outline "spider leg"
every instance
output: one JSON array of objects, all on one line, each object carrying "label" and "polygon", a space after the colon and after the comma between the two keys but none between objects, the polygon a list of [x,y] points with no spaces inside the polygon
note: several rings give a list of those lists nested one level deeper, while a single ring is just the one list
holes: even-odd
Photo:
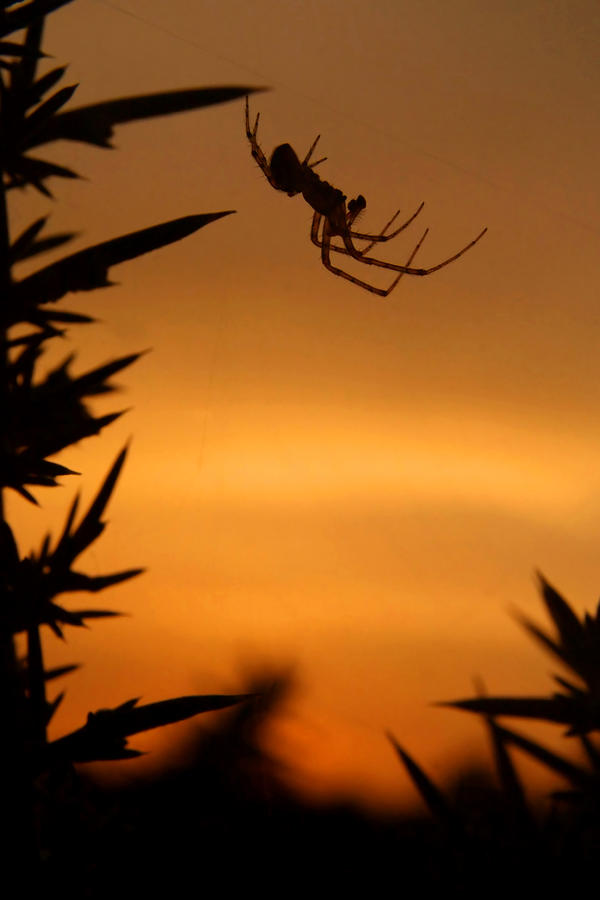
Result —
[{"label": "spider leg", "polygon": [[[396,212],[378,235],[356,232],[349,228],[349,234],[352,239],[365,240],[370,240],[369,244],[361,250],[356,247],[353,248],[359,256],[368,252],[374,245],[377,242],[390,240],[411,224],[424,206],[422,202],[415,213],[397,229],[390,234],[384,234],[400,213],[400,209]],[[347,222],[349,226],[361,211],[360,207],[354,211],[348,211],[347,216]],[[311,240],[318,246],[322,246],[318,238],[318,229],[311,231]],[[331,249],[337,252],[349,252],[342,248],[332,245]],[[354,253],[350,253],[355,258],[359,258]]]},{"label": "spider leg", "polygon": [[[404,274],[410,271],[410,265],[421,246],[428,232],[426,231],[410,254],[405,267],[400,270],[398,275],[387,289],[382,289],[363,281],[335,266],[330,262],[330,249],[348,252],[342,248],[331,247],[331,235],[327,220],[325,220],[322,239],[320,243],[322,264],[334,274],[344,278],[378,296],[387,297],[396,286]],[[311,236],[316,235],[321,217],[319,213],[314,214]]]},{"label": "spider leg", "polygon": [[426,268],[412,268],[407,265],[402,266],[397,264],[388,263],[371,257],[365,256],[353,245],[350,231],[341,235],[344,244],[344,248],[332,247],[333,250],[344,253],[363,263],[416,276],[424,276],[432,273],[444,267],[459,258],[476,244],[477,244],[487,231],[486,227],[479,235],[460,250],[440,263],[434,266]]},{"label": "spider leg", "polygon": [[391,233],[386,234],[388,228],[393,224],[400,212],[400,209],[395,213],[378,235],[371,235],[366,233],[362,233],[350,230],[352,239],[367,240],[371,242],[359,252],[363,254],[367,252],[373,247],[375,243],[388,241],[396,236],[411,224],[424,207],[424,201],[417,209],[414,214],[401,225]]},{"label": "spider leg", "polygon": [[[333,233],[326,217],[315,211],[311,228],[311,241],[317,246],[322,248],[327,242],[327,259],[329,263],[331,251],[351,256],[357,261],[406,274],[421,276],[432,273],[454,261],[464,254],[480,240],[486,232],[487,227],[472,241],[455,254],[434,267],[426,268],[412,268],[411,263],[417,250],[421,247],[429,229],[426,229],[416,246],[407,263],[403,266],[386,262],[363,255],[365,251],[358,250],[352,242],[353,232],[349,231],[340,235],[344,243],[344,247],[337,246],[331,243]],[[319,228],[323,217],[325,220],[321,238],[319,238]],[[348,275],[348,279],[365,286],[365,284]],[[331,271],[335,268],[324,262]]]},{"label": "spider leg", "polygon": [[[317,247],[322,247],[322,242],[319,238],[318,231],[319,233],[319,228],[323,215],[315,211],[313,217],[311,229],[311,240]],[[335,247],[330,249],[336,249]]]},{"label": "spider leg", "polygon": [[263,172],[268,181],[275,189],[279,190],[279,186],[274,179],[267,159],[258,142],[256,137],[259,123],[260,113],[257,113],[253,128],[250,127],[249,110],[249,99],[246,95],[245,110],[245,120],[246,134],[251,146],[251,154]]},{"label": "spider leg", "polygon": [[[390,240],[410,225],[417,217],[425,205],[422,202],[418,209],[398,228],[390,234],[385,234],[389,227],[400,214],[400,210],[396,211],[388,223],[384,225],[379,234],[368,234],[357,231],[353,231],[350,227],[348,230],[351,238],[362,241],[369,241],[368,245],[360,250],[356,247],[353,249],[361,256],[368,252],[377,242]],[[348,210],[346,216],[346,220],[349,226],[351,225],[362,210],[359,206],[356,210]],[[341,253],[349,252],[339,247],[332,246],[331,249]],[[320,247],[320,243],[312,237],[313,243]],[[358,260],[354,253],[349,254]]]},{"label": "spider leg", "polygon": [[320,139],[320,135],[317,135],[301,164],[303,167],[307,166],[312,169],[327,159],[328,158],[324,157],[312,163],[308,163],[317,144]]}]

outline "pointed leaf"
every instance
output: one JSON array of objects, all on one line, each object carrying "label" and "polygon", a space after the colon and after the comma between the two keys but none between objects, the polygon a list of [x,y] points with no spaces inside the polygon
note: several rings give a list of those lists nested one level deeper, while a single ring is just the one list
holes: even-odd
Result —
[{"label": "pointed leaf", "polygon": [[529,755],[541,762],[553,771],[566,778],[574,785],[585,790],[598,790],[598,781],[591,773],[554,753],[541,745],[518,733],[500,726],[496,726],[503,739],[525,751]]},{"label": "pointed leaf", "polygon": [[91,733],[81,734],[85,729],[82,729],[56,741],[50,742],[47,748],[47,756],[51,766],[55,761],[84,762],[90,762],[120,760],[136,758],[144,754],[140,751],[128,748],[126,739],[117,737]]},{"label": "pointed leaf", "polygon": [[[54,472],[49,473],[46,459],[42,460],[30,467],[26,465],[23,468],[20,479],[21,485],[35,485],[49,487],[58,486],[56,478],[65,475],[79,475],[80,473],[57,464],[52,464],[56,467]],[[16,489],[16,484],[13,482],[9,482],[4,486]]]},{"label": "pointed leaf", "polygon": [[65,691],[59,693],[55,699],[47,704],[45,725],[48,725],[61,703],[65,695]]},{"label": "pointed leaf", "polygon": [[579,738],[589,761],[597,775],[600,776],[600,751],[592,739],[587,734],[580,734]]},{"label": "pointed leaf", "polygon": [[113,710],[119,712],[131,709],[135,707],[141,698],[142,697],[138,697],[125,701]]},{"label": "pointed leaf", "polygon": [[[126,411],[121,411],[96,418],[90,417],[86,410],[75,408],[72,412],[72,421],[64,420],[57,424],[57,429],[55,433],[42,436],[36,435],[35,439],[45,455],[53,455],[68,446],[90,436],[99,434],[101,430],[120,417]],[[32,475],[28,474],[23,483],[56,484],[55,481],[33,479]],[[43,468],[44,462],[36,463],[37,468]],[[65,472],[59,474],[81,474],[77,472]],[[31,465],[29,470],[35,470],[35,466]]]},{"label": "pointed leaf", "polygon": [[539,719],[564,724],[571,724],[576,710],[575,704],[570,698],[559,695],[552,698],[545,698],[527,697],[521,698],[499,697],[487,697],[437,703],[438,706],[451,707],[488,716],[510,716]]},{"label": "pointed leaf", "polygon": [[583,689],[574,684],[565,678],[555,674],[554,673],[553,677],[557,683],[577,698],[578,698],[584,701],[588,693]]},{"label": "pointed leaf", "polygon": [[60,310],[50,309],[44,311],[40,316],[41,320],[49,322],[53,321],[80,324],[88,324],[96,321],[93,317],[83,314]]},{"label": "pointed leaf", "polygon": [[23,155],[19,157],[16,161],[11,163],[10,173],[11,181],[7,184],[7,188],[20,187],[26,184],[31,184],[47,196],[52,196],[43,183],[48,177],[61,177],[71,179],[76,179],[80,176],[71,169],[54,163]]},{"label": "pointed leaf", "polygon": [[[54,336],[57,336],[60,332],[50,326],[49,326],[42,331],[36,331],[3,341],[4,345],[7,349],[21,346],[22,347],[32,345],[40,341],[45,341]],[[20,320],[24,321],[28,320]]]},{"label": "pointed leaf", "polygon": [[504,794],[523,821],[530,821],[530,815],[523,787],[506,747],[505,738],[500,728],[491,717],[486,717],[493,748],[497,771]]},{"label": "pointed leaf", "polygon": [[60,593],[77,591],[98,592],[106,588],[123,582],[144,572],[144,568],[136,568],[118,573],[102,576],[89,576],[81,573],[73,572],[69,572],[60,579]]},{"label": "pointed leaf", "polygon": [[563,662],[569,665],[567,657],[562,647],[558,644],[533,622],[518,612],[515,616],[519,622],[536,640],[542,644],[544,648],[548,650],[559,658]]},{"label": "pointed leaf", "polygon": [[183,697],[151,704],[136,709],[137,699],[127,701],[114,709],[108,709],[88,714],[86,725],[49,745],[50,755],[56,759],[66,759],[76,762],[130,758],[141,754],[126,747],[126,736],[186,719],[199,713],[229,707],[254,695],[220,695]]},{"label": "pointed leaf", "polygon": [[24,498],[34,505],[39,506],[39,502],[37,500],[26,488],[21,485],[13,484],[7,484],[6,486],[11,488],[14,490]]},{"label": "pointed leaf", "polygon": [[431,781],[421,768],[398,743],[392,734],[387,733],[389,739],[426,805],[434,817],[455,830],[463,827],[457,815],[447,799],[437,786]]},{"label": "pointed leaf", "polygon": [[57,84],[66,72],[67,66],[61,66],[49,71],[35,81],[29,88],[27,92],[27,97],[26,101],[28,106],[32,106],[40,101],[45,93]]},{"label": "pointed leaf", "polygon": [[[100,393],[104,393],[108,390],[103,384],[110,377],[136,361],[144,354],[140,352],[116,359],[84,374],[73,380],[78,393],[90,396]],[[109,387],[108,391],[113,390]]]},{"label": "pointed leaf", "polygon": [[18,547],[12,530],[9,524],[0,518],[0,558],[3,572],[7,572],[19,565],[20,557]]},{"label": "pointed leaf", "polygon": [[141,230],[95,245],[56,262],[27,277],[13,286],[13,300],[19,304],[46,303],[58,300],[70,291],[87,291],[108,285],[107,276],[110,267],[186,237],[200,228],[234,211],[187,216]]},{"label": "pointed leaf", "polygon": [[11,455],[5,454],[0,461],[0,472],[4,486],[17,491],[25,497],[38,505],[36,500],[26,490],[24,485],[57,486],[56,478],[64,475],[81,474],[66,467],[41,458],[30,453],[18,453]]},{"label": "pointed leaf", "polygon": [[13,95],[21,100],[29,87],[34,82],[38,61],[41,55],[46,55],[41,53],[41,42],[45,20],[43,16],[36,16],[28,25],[22,42],[27,51],[11,70],[10,90]]},{"label": "pointed leaf", "polygon": [[129,410],[125,409],[114,413],[92,419],[93,429],[90,425],[90,430],[87,434],[97,434],[101,429],[106,427],[119,418]]},{"label": "pointed leaf", "polygon": [[558,630],[565,648],[571,648],[578,645],[581,639],[583,631],[581,623],[565,599],[547,582],[542,574],[537,572],[543,598],[550,614]]},{"label": "pointed leaf", "polygon": [[105,510],[116,484],[126,457],[128,450],[127,444],[120,452],[108,473],[99,491],[84,518],[76,530],[74,537],[78,536],[85,532],[90,525],[94,526],[100,519]]},{"label": "pointed leaf", "polygon": [[46,127],[58,110],[68,102],[76,90],[79,85],[75,84],[61,88],[54,94],[46,100],[41,103],[30,115],[25,118],[23,125],[24,133],[23,140],[19,139],[19,144],[27,147],[31,146],[36,134]]},{"label": "pointed leaf", "polygon": [[44,681],[50,681],[70,673],[80,668],[80,664],[72,664],[64,666],[55,667],[44,672]]},{"label": "pointed leaf", "polygon": [[36,362],[42,353],[42,348],[43,338],[39,333],[30,337],[30,341],[25,343],[21,352],[14,356],[12,363],[9,363],[9,373],[12,384],[21,383],[29,389],[32,383],[34,367]]},{"label": "pointed leaf", "polygon": [[[65,533],[54,553],[54,558],[57,565],[68,565],[102,533],[104,526],[100,520],[116,484],[127,453],[127,445],[119,454],[104,481],[96,497],[77,528],[67,537]],[[70,511],[74,516],[74,508]]]},{"label": "pointed leaf", "polygon": [[107,725],[125,736],[138,733],[184,720],[201,713],[220,710],[238,704],[255,696],[251,694],[239,695],[198,695],[181,697],[149,704],[139,707],[130,706],[126,708],[121,707],[115,710],[100,710],[95,716],[106,716]]},{"label": "pointed leaf", "polygon": [[[54,603],[48,603],[34,611],[31,610],[31,621],[28,626],[46,624],[53,628],[59,623],[62,625],[70,625],[74,627],[86,627],[85,623],[79,613],[68,610]],[[60,636],[63,636],[61,631]]]},{"label": "pointed leaf", "polygon": [[80,499],[80,494],[78,493],[75,497],[69,510],[63,531],[57,543],[54,553],[56,559],[61,559],[65,553],[68,544],[71,538],[71,531],[78,507]]},{"label": "pointed leaf", "polygon": [[[18,57],[18,58],[30,55],[30,51],[25,45],[7,41],[0,41],[0,55],[12,57]],[[37,56],[43,56],[40,52]]]},{"label": "pointed leaf", "polygon": [[[38,469],[42,474],[53,478],[59,476],[73,474],[80,475],[81,473],[75,470],[73,470],[63,465],[48,460],[44,460],[38,465]],[[27,482],[30,483],[38,483],[36,482]]]},{"label": "pointed leaf", "polygon": [[200,88],[170,91],[106,101],[72,110],[55,116],[43,131],[35,135],[27,146],[32,146],[61,139],[66,139],[90,143],[102,147],[110,147],[110,139],[113,134],[113,127],[118,124],[176,113],[225,102],[243,97],[262,89],[245,87],[230,86],[226,87]]},{"label": "pointed leaf", "polygon": [[78,624],[85,625],[85,619],[92,619],[122,617],[124,614],[119,612],[106,610],[78,610],[73,612],[70,614],[77,618],[81,621],[78,623],[73,623],[69,622],[68,624]]},{"label": "pointed leaf", "polygon": [[41,217],[35,221],[23,231],[13,243],[11,247],[11,257],[14,261],[23,258],[22,254],[29,248],[45,225],[47,221],[47,217]]},{"label": "pointed leaf", "polygon": [[0,12],[0,36],[2,36],[28,27],[39,18],[71,2],[71,0],[30,0],[32,1],[21,5],[16,9]]},{"label": "pointed leaf", "polygon": [[46,563],[50,541],[50,535],[51,534],[47,533],[44,538],[42,544],[39,555],[40,563],[43,567]]},{"label": "pointed leaf", "polygon": [[58,247],[78,236],[76,232],[54,234],[42,239],[36,240],[38,234],[46,223],[47,218],[41,218],[28,227],[12,244],[10,252],[10,258],[12,263],[17,262]]},{"label": "pointed leaf", "polygon": [[85,620],[90,619],[111,618],[124,615],[118,612],[103,610],[85,610],[71,611],[51,602],[44,602],[37,604],[31,604],[26,608],[15,610],[15,615],[6,624],[10,631],[14,634],[44,625],[48,625],[58,637],[63,637],[62,626],[67,625],[74,627],[83,628],[87,627]]}]

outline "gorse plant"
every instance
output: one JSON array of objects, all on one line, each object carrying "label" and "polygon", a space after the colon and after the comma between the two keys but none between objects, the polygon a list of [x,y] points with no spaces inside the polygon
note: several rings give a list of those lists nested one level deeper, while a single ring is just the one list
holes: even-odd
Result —
[{"label": "gorse plant", "polygon": [[531,697],[517,698],[501,697],[456,701],[448,705],[465,710],[492,716],[498,715],[530,718],[566,725],[568,736],[578,735],[583,739],[591,732],[600,730],[600,603],[594,615],[586,613],[581,621],[565,599],[540,575],[538,576],[543,600],[557,632],[553,638],[525,616],[520,615],[519,620],[526,630],[560,661],[578,679],[579,685],[561,675],[552,676],[561,689],[548,698]]},{"label": "gorse plant", "polygon": [[[231,211],[187,216],[109,240],[67,256],[19,279],[14,268],[21,262],[68,243],[74,234],[46,234],[47,217],[36,218],[20,235],[11,235],[7,202],[15,188],[32,188],[49,198],[51,180],[77,177],[76,172],[35,155],[36,149],[56,140],[78,141],[109,149],[113,125],[198,108],[242,97],[253,91],[247,86],[179,90],[142,96],[121,98],[64,111],[77,86],[57,87],[65,70],[59,67],[38,74],[44,17],[71,0],[30,0],[20,3],[4,0],[0,17],[0,287],[2,306],[1,392],[3,425],[0,452],[1,489],[14,489],[27,503],[38,504],[35,488],[56,486],[58,480],[76,473],[50,458],[77,442],[104,429],[122,413],[95,416],[87,401],[112,390],[109,378],[135,361],[138,353],[117,359],[77,377],[70,372],[70,356],[51,372],[40,376],[38,362],[47,344],[63,334],[66,326],[92,323],[91,316],[54,305],[69,293],[107,287],[110,267],[192,234]],[[75,591],[96,593],[140,574],[139,567],[97,577],[77,570],[78,557],[103,533],[103,516],[126,457],[126,448],[116,458],[88,511],[79,516],[77,497],[69,509],[62,534],[55,540],[48,534],[39,549],[23,555],[2,509],[1,537],[0,678],[2,725],[2,785],[5,844],[14,862],[25,857],[31,874],[39,861],[39,795],[44,779],[78,761],[125,759],[139,754],[126,743],[130,735],[240,702],[246,695],[180,697],[139,707],[133,698],[114,708],[91,713],[79,730],[49,742],[46,729],[64,695],[47,698],[47,683],[72,671],[76,666],[46,669],[41,636],[43,625],[60,637],[64,628],[118,613],[102,609],[68,609],[58,598]],[[25,658],[18,658],[15,637],[25,634]],[[20,41],[6,39],[18,30]]]},{"label": "gorse plant", "polygon": [[[454,859],[462,870],[454,874],[470,883],[482,883],[481,869],[494,863],[509,880],[519,867],[540,888],[576,883],[596,871],[598,850],[600,846],[600,752],[592,733],[600,731],[600,604],[595,615],[586,613],[581,620],[568,603],[543,576],[538,575],[541,595],[556,631],[555,635],[547,633],[525,616],[518,617],[523,627],[572,673],[576,681],[558,674],[553,676],[560,689],[548,697],[481,697],[438,704],[476,713],[483,716],[489,733],[496,767],[497,785],[478,798],[474,808],[462,809],[437,787],[405,749],[390,734],[390,739],[415,786],[432,814],[448,830],[457,849]],[[515,747],[567,782],[567,789],[553,792],[550,816],[538,816],[527,798],[525,787],[509,754]],[[513,730],[497,724],[497,716],[526,718],[566,726],[565,736],[577,739],[584,763],[574,761]]]}]

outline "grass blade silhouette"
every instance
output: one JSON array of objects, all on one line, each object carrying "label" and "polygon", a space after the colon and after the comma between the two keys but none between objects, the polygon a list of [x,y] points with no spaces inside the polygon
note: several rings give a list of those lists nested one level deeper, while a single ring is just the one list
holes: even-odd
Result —
[{"label": "grass blade silhouette", "polygon": [[83,727],[49,744],[49,751],[53,757],[74,762],[86,762],[110,759],[129,758],[140,755],[139,751],[128,749],[126,738],[131,735],[181,721],[204,712],[220,710],[238,704],[254,695],[210,695],[187,696],[149,704],[137,708],[138,698],[127,701],[114,709],[105,709],[88,715],[88,720]]},{"label": "grass blade silhouette", "polygon": [[391,733],[387,733],[388,738],[426,805],[434,817],[454,831],[462,829],[462,823],[442,791],[432,782],[419,765],[415,761],[400,745]]}]

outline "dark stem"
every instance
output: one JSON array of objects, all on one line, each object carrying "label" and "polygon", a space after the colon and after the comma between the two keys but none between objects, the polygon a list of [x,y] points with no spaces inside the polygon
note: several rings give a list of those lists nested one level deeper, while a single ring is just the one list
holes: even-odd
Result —
[{"label": "dark stem", "polygon": [[[0,782],[2,794],[3,834],[3,848],[8,871],[12,870],[25,878],[21,888],[26,892],[35,883],[39,865],[38,845],[34,817],[34,796],[28,746],[27,702],[24,683],[19,668],[13,634],[8,628],[0,628],[0,711],[3,733],[0,743]],[[4,162],[0,156],[0,402],[5,410],[9,387],[8,376],[7,331],[3,313],[10,300],[11,287],[10,238],[4,174]],[[6,537],[10,532],[5,517],[3,490],[0,485],[0,526],[2,533],[0,544],[0,574],[9,573],[13,564],[11,543]],[[4,115],[6,108],[6,85],[0,72],[0,154],[3,150]],[[5,445],[0,449],[3,457],[10,453],[11,447]],[[2,595],[0,602],[5,607],[12,598]],[[1,588],[4,594],[8,579],[2,577]],[[3,429],[2,443],[7,441],[7,430]]]},{"label": "dark stem", "polygon": [[46,717],[47,705],[44,674],[44,666],[40,630],[38,626],[33,626],[27,630],[27,680],[29,692],[29,701],[31,708],[31,718],[32,738],[36,747],[35,757],[38,751],[42,752],[47,739],[46,728]]}]

